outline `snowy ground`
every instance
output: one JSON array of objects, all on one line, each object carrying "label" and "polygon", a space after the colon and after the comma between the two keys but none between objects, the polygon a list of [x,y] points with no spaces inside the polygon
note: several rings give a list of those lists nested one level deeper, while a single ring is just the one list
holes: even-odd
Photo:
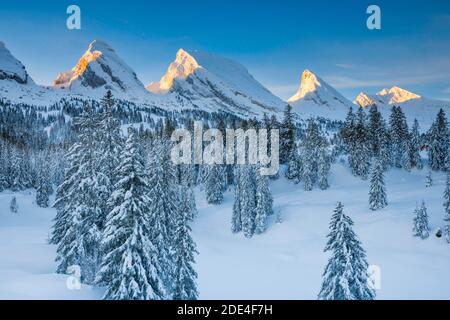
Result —
[{"label": "snowy ground", "polygon": [[[233,235],[230,230],[231,211],[233,200],[233,193],[226,193],[224,205],[212,206],[207,204],[201,191],[197,192],[197,205],[200,213],[193,226],[194,238],[198,246],[197,267],[200,299],[316,299],[321,283],[321,275],[327,261],[327,255],[323,253],[330,217],[337,201],[343,201],[345,211],[355,222],[355,229],[367,251],[369,263],[379,266],[381,273],[381,289],[377,291],[377,299],[450,299],[450,245],[442,238],[438,239],[434,236],[436,228],[443,227],[442,193],[444,186],[444,174],[434,174],[435,186],[425,189],[426,170],[407,173],[397,170],[390,170],[386,175],[389,204],[388,208],[375,212],[368,210],[368,183],[353,177],[344,165],[338,164],[333,167],[330,190],[305,192],[302,187],[280,179],[271,184],[275,200],[275,207],[282,211],[283,223],[275,224],[273,216],[266,234],[247,239],[241,234]],[[54,274],[55,247],[47,244],[47,240],[52,219],[55,213],[54,209],[42,209],[36,206],[32,192],[18,193],[19,214],[9,213],[9,203],[13,193],[0,193],[0,299],[93,299],[101,297],[101,290],[83,286],[81,290],[68,290],[66,284],[67,276]],[[422,240],[412,237],[412,221],[415,204],[422,199],[426,202],[432,230],[431,238]]]}]

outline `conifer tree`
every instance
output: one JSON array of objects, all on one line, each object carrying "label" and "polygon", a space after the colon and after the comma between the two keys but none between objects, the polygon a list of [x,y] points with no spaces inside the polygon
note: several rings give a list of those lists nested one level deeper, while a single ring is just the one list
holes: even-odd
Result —
[{"label": "conifer tree", "polygon": [[123,155],[120,164],[117,169],[118,181],[114,187],[114,191],[109,199],[110,205],[113,209],[107,216],[102,244],[102,249],[104,253],[100,269],[96,279],[96,283],[107,286],[104,299],[113,300],[138,300],[163,299],[163,292],[162,281],[160,277],[161,271],[158,261],[158,248],[153,241],[151,230],[152,226],[148,213],[151,200],[148,196],[149,186],[145,174],[143,157],[139,150],[138,141],[134,130],[130,130]]},{"label": "conifer tree", "polygon": [[447,172],[446,177],[446,181],[445,188],[443,196],[444,201],[443,205],[445,210],[445,215],[450,218],[450,172]]},{"label": "conifer tree", "polygon": [[444,111],[441,108],[432,126],[428,135],[429,137],[429,163],[432,170],[446,170],[446,159],[449,152],[449,135],[447,121]]},{"label": "conifer tree", "polygon": [[194,268],[195,261],[194,254],[197,253],[196,246],[191,236],[191,229],[189,224],[192,220],[193,216],[192,208],[195,207],[195,202],[192,203],[193,199],[190,194],[187,187],[183,187],[179,211],[177,217],[177,222],[175,236],[175,247],[174,249],[176,258],[175,263],[175,280],[173,298],[175,300],[196,300],[198,297],[198,292],[196,282],[197,274]]},{"label": "conifer tree", "polygon": [[45,208],[49,206],[49,197],[52,192],[52,188],[50,178],[49,159],[46,157],[42,159],[41,158],[40,162],[37,175],[36,196],[36,203],[41,207]]},{"label": "conifer tree", "polygon": [[294,143],[294,147],[288,158],[286,174],[285,175],[287,179],[292,180],[293,180],[296,184],[300,182],[302,174],[302,164],[300,156],[298,154],[298,149],[296,145]]},{"label": "conifer tree", "polygon": [[429,236],[430,227],[429,227],[427,211],[424,201],[422,201],[422,203],[420,207],[416,207],[415,212],[414,210],[415,218],[414,216],[413,234],[414,236],[419,237],[423,239],[428,238]]},{"label": "conifer tree", "polygon": [[319,187],[322,191],[329,188],[328,178],[330,171],[331,166],[330,159],[325,150],[323,147],[319,154],[318,167],[318,177],[319,175],[318,181]]},{"label": "conifer tree", "polygon": [[68,267],[75,265],[80,266],[82,271],[81,280],[87,283],[92,283],[98,268],[99,258],[98,252],[100,237],[100,231],[96,223],[101,212],[99,197],[103,188],[98,179],[96,168],[96,129],[98,125],[98,118],[93,112],[90,106],[86,105],[83,114],[76,121],[76,126],[79,132],[78,139],[71,151],[71,161],[63,186],[59,191],[55,206],[60,209],[61,214],[57,215],[54,228],[54,240],[58,240],[58,244],[56,260],[58,262],[57,273],[65,273]]},{"label": "conifer tree", "polygon": [[387,199],[385,185],[384,180],[383,169],[381,160],[376,159],[373,166],[372,171],[370,183],[369,200],[369,206],[371,210],[377,210],[383,208],[387,206]]},{"label": "conifer tree", "polygon": [[174,243],[175,235],[177,210],[180,200],[178,194],[179,189],[175,182],[177,181],[174,168],[170,160],[170,148],[167,141],[164,140],[160,141],[156,141],[151,151],[148,163],[149,183],[150,188],[148,193],[150,200],[148,212],[151,226],[151,238],[158,253],[158,262],[161,272],[160,277],[163,281],[166,297],[170,297],[173,295],[175,271]]},{"label": "conifer tree", "polygon": [[217,205],[223,202],[223,186],[224,174],[222,170],[222,166],[218,165],[211,165],[208,171],[208,176],[207,176],[205,185],[206,197],[208,203]]},{"label": "conifer tree", "polygon": [[280,136],[280,162],[283,164],[287,163],[289,156],[294,148],[295,140],[295,126],[293,118],[292,109],[291,105],[287,105],[284,113],[284,117],[283,121],[281,125]]},{"label": "conifer tree", "polygon": [[267,176],[261,175],[258,168],[256,171],[256,197],[255,232],[258,234],[262,233],[266,230],[267,226],[267,217],[273,214],[273,200],[272,195],[270,190]]},{"label": "conifer tree", "polygon": [[334,212],[330,225],[330,232],[328,236],[328,241],[325,250],[331,252],[330,258],[323,274],[323,282],[318,297],[321,300],[371,300],[375,299],[375,292],[370,286],[370,280],[368,274],[368,265],[365,251],[362,247],[361,243],[352,229],[353,225],[353,221],[343,212],[343,205],[339,202]]},{"label": "conifer tree", "polygon": [[423,165],[420,154],[421,146],[421,142],[419,130],[419,124],[417,120],[415,118],[414,122],[410,136],[411,137],[410,144],[410,152],[409,150],[410,156],[411,166],[416,168],[420,170],[423,168]]},{"label": "conifer tree", "polygon": [[119,164],[121,150],[123,150],[120,123],[113,116],[113,109],[116,104],[116,102],[110,90],[108,90],[102,99],[101,104],[103,108],[103,113],[99,115],[99,123],[95,133],[98,142],[97,149],[97,167],[96,169],[98,182],[102,187],[98,196],[99,200],[99,206],[101,210],[96,222],[100,230],[103,229],[105,219],[111,208],[108,207],[107,202],[112,192],[113,187],[117,181],[115,171]]},{"label": "conifer tree", "polygon": [[255,229],[256,203],[256,186],[255,175],[253,166],[249,165],[243,165],[241,176],[241,184],[239,189],[241,193],[240,198],[240,207],[241,213],[242,229],[245,237],[249,238],[253,236]]},{"label": "conifer tree", "polygon": [[235,188],[234,193],[234,200],[232,216],[231,223],[231,229],[233,233],[237,233],[242,231],[242,226],[241,203],[241,196],[242,174],[242,165],[235,166],[234,173]]}]

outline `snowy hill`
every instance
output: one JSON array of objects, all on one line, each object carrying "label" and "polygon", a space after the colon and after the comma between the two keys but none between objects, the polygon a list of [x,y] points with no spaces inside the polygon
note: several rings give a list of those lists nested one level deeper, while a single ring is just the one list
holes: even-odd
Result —
[{"label": "snowy hill", "polygon": [[[404,89],[397,86],[394,86],[388,89],[384,89],[374,95],[370,95],[362,92],[357,96],[353,102],[356,105],[365,108],[375,105],[377,106],[384,116],[389,116],[392,105],[401,106],[410,124],[416,117],[422,125],[430,126],[441,107],[448,113],[450,112],[450,102],[429,99]],[[425,130],[429,128],[421,128]]]},{"label": "snowy hill", "polygon": [[[377,299],[450,299],[449,280],[450,254],[449,245],[445,240],[434,236],[436,229],[443,227],[443,210],[441,197],[445,182],[445,174],[439,173],[434,176],[435,184],[432,188],[425,188],[426,170],[407,172],[396,169],[389,171],[386,176],[389,206],[377,212],[370,211],[367,202],[369,183],[353,176],[345,165],[335,164],[330,181],[331,189],[306,192],[300,187],[282,178],[270,183],[274,198],[275,210],[280,210],[283,222],[279,224],[271,219],[266,233],[247,239],[241,234],[232,234],[230,224],[234,197],[232,192],[227,192],[223,204],[216,206],[208,204],[202,191],[197,190],[196,196],[199,213],[192,226],[194,238],[198,246],[197,266],[200,298],[205,299],[316,299],[321,285],[323,271],[327,262],[327,254],[323,252],[327,239],[330,217],[337,201],[344,202],[344,211],[355,221],[355,229],[367,252],[369,263],[378,266],[381,273],[381,286],[377,293]],[[56,246],[48,244],[48,234],[56,213],[54,208],[41,208],[36,205],[33,191],[13,192],[5,191],[0,194],[0,299],[101,299],[103,289],[83,285],[80,290],[71,290],[66,286],[68,275],[55,274],[56,265],[54,261]],[[412,237],[413,210],[418,199],[424,199],[428,207],[432,232],[427,240]],[[9,212],[9,203],[15,194],[20,208],[16,214]]]},{"label": "snowy hill", "polygon": [[260,116],[264,113],[278,113],[284,110],[286,104],[282,100],[275,96],[251,76],[247,69],[235,61],[203,52],[193,51],[189,53],[181,49],[177,52],[175,61],[171,63],[166,73],[159,82],[153,83],[147,86],[148,90],[156,94],[182,97],[202,109],[208,109],[214,111],[220,111],[231,112],[237,115]]},{"label": "snowy hill", "polygon": [[293,110],[299,114],[305,116],[322,117],[336,119],[344,119],[347,112],[352,103],[331,86],[309,70],[305,70],[302,74],[299,88],[296,94],[291,97],[288,101],[293,107]]}]

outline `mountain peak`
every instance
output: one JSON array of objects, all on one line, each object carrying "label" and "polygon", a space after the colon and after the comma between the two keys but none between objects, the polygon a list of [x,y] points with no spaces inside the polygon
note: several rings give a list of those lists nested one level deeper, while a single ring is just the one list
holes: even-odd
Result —
[{"label": "mountain peak", "polygon": [[175,60],[169,66],[165,74],[159,82],[154,82],[147,86],[147,90],[148,90],[156,94],[164,94],[168,92],[172,87],[175,79],[186,79],[189,75],[194,73],[200,66],[194,57],[192,56],[185,50],[180,48],[177,53]]},{"label": "mountain peak", "polygon": [[300,85],[298,90],[296,94],[289,99],[288,102],[294,102],[299,100],[303,98],[308,94],[314,92],[316,92],[321,85],[321,79],[317,77],[314,73],[307,69],[302,72],[302,73],[300,81]]},{"label": "mountain peak", "polygon": [[23,64],[11,54],[12,53],[8,50],[3,42],[0,42],[0,80],[11,80],[16,82],[20,84],[24,84],[33,83],[32,79],[29,76]]},{"label": "mountain peak", "polygon": [[363,108],[376,104],[376,101],[371,97],[365,93],[364,92],[360,92],[353,102],[354,104],[358,105]]},{"label": "mountain peak", "polygon": [[131,90],[135,93],[141,92],[145,92],[143,84],[139,80],[134,72],[116,53],[107,43],[101,40],[95,40],[89,44],[88,48],[78,61],[76,65],[70,70],[59,74],[54,82],[54,86],[59,87],[68,88],[71,90],[84,92],[87,89],[95,89],[99,88],[104,89],[101,91],[112,90],[119,93],[125,93]]},{"label": "mountain peak", "polygon": [[413,99],[417,99],[421,98],[421,96],[401,88],[397,86],[394,86],[389,89],[384,89],[377,93],[378,96],[385,97],[389,99],[389,104],[402,103]]}]

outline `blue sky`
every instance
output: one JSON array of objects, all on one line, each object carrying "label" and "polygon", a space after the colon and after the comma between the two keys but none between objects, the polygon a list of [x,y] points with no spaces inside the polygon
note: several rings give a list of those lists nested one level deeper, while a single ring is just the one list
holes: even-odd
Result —
[{"label": "blue sky", "polygon": [[[50,84],[58,72],[70,69],[93,39],[102,39],[108,42],[135,71],[145,84],[159,79],[173,59],[178,48],[202,50],[230,57],[244,64],[257,79],[282,98],[287,98],[295,93],[302,69],[310,69],[351,99],[361,91],[374,93],[385,87],[397,85],[428,97],[450,100],[450,0],[406,1],[402,0],[378,1],[354,0],[326,1],[322,0],[310,1],[227,0],[141,1],[23,1],[17,1],[2,1],[0,5],[0,38],[15,56],[24,63],[32,77],[40,84]],[[67,30],[66,25],[66,9],[72,3],[81,7],[82,30]],[[366,9],[372,3],[381,7],[382,30],[367,30],[366,25]]]}]

